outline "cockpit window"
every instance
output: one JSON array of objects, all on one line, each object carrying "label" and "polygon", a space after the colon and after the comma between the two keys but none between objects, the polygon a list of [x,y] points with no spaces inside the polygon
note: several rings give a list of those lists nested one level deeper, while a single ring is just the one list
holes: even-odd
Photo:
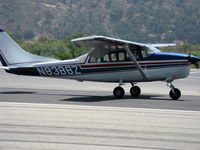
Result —
[{"label": "cockpit window", "polygon": [[132,53],[135,58],[138,59],[140,58],[140,55],[138,50],[131,50]]},{"label": "cockpit window", "polygon": [[143,58],[145,58],[149,56],[148,51],[149,50],[145,47],[144,46],[141,50],[141,54]]}]

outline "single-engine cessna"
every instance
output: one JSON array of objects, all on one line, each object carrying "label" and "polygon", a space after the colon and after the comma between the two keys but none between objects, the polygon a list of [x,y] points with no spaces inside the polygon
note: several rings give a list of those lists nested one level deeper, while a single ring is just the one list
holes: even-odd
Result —
[{"label": "single-engine cessna", "polygon": [[92,36],[74,39],[71,41],[79,45],[91,50],[86,54],[77,58],[69,60],[60,60],[48,58],[31,54],[22,49],[4,30],[0,29],[0,57],[3,67],[2,67],[6,72],[19,75],[39,76],[46,77],[51,77],[67,79],[72,79],[80,81],[112,82],[115,82],[119,84],[113,91],[114,96],[117,98],[122,98],[125,93],[122,85],[126,83],[131,83],[130,93],[133,97],[137,97],[141,94],[141,90],[135,83],[142,82],[161,81],[165,81],[171,89],[169,93],[170,97],[174,100],[180,99],[181,91],[173,86],[172,82],[177,79],[186,78],[190,72],[190,65],[197,63],[200,59],[196,56],[173,53],[167,53],[161,52],[156,48],[162,47],[173,46],[176,44],[147,44],[139,43],[103,36]]}]

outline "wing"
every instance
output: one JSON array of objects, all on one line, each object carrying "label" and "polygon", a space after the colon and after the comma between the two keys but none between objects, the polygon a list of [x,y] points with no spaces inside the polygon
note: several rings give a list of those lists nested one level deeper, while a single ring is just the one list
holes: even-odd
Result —
[{"label": "wing", "polygon": [[74,39],[71,41],[79,45],[90,49],[90,52],[87,54],[91,56],[101,57],[110,51],[115,50],[120,50],[122,49],[124,45],[128,45],[133,48],[133,47],[137,48],[138,47],[143,47],[148,45],[140,43],[139,43],[123,40],[109,37],[101,36],[88,36],[90,37],[86,37]]},{"label": "wing", "polygon": [[87,46],[91,46],[93,45],[94,47],[95,43],[101,43],[115,45],[126,45],[124,44],[133,45],[143,46],[147,45],[145,44],[134,42],[129,41],[125,40],[118,39],[109,37],[101,36],[90,36],[81,38],[73,39],[72,42],[74,42],[80,45]]}]

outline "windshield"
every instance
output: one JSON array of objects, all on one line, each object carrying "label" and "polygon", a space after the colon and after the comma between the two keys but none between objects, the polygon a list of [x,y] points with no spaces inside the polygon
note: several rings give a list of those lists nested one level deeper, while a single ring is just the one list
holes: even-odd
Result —
[{"label": "windshield", "polygon": [[160,52],[160,50],[150,45],[147,45],[146,47],[149,55],[153,54],[154,53]]}]

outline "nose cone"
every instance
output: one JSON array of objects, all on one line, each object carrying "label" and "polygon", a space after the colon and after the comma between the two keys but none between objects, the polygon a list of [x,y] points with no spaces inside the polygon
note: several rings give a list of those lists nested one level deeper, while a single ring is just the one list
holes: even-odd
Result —
[{"label": "nose cone", "polygon": [[191,64],[194,64],[198,62],[199,60],[200,62],[200,58],[192,55],[190,56],[189,57],[189,62],[190,60]]}]

